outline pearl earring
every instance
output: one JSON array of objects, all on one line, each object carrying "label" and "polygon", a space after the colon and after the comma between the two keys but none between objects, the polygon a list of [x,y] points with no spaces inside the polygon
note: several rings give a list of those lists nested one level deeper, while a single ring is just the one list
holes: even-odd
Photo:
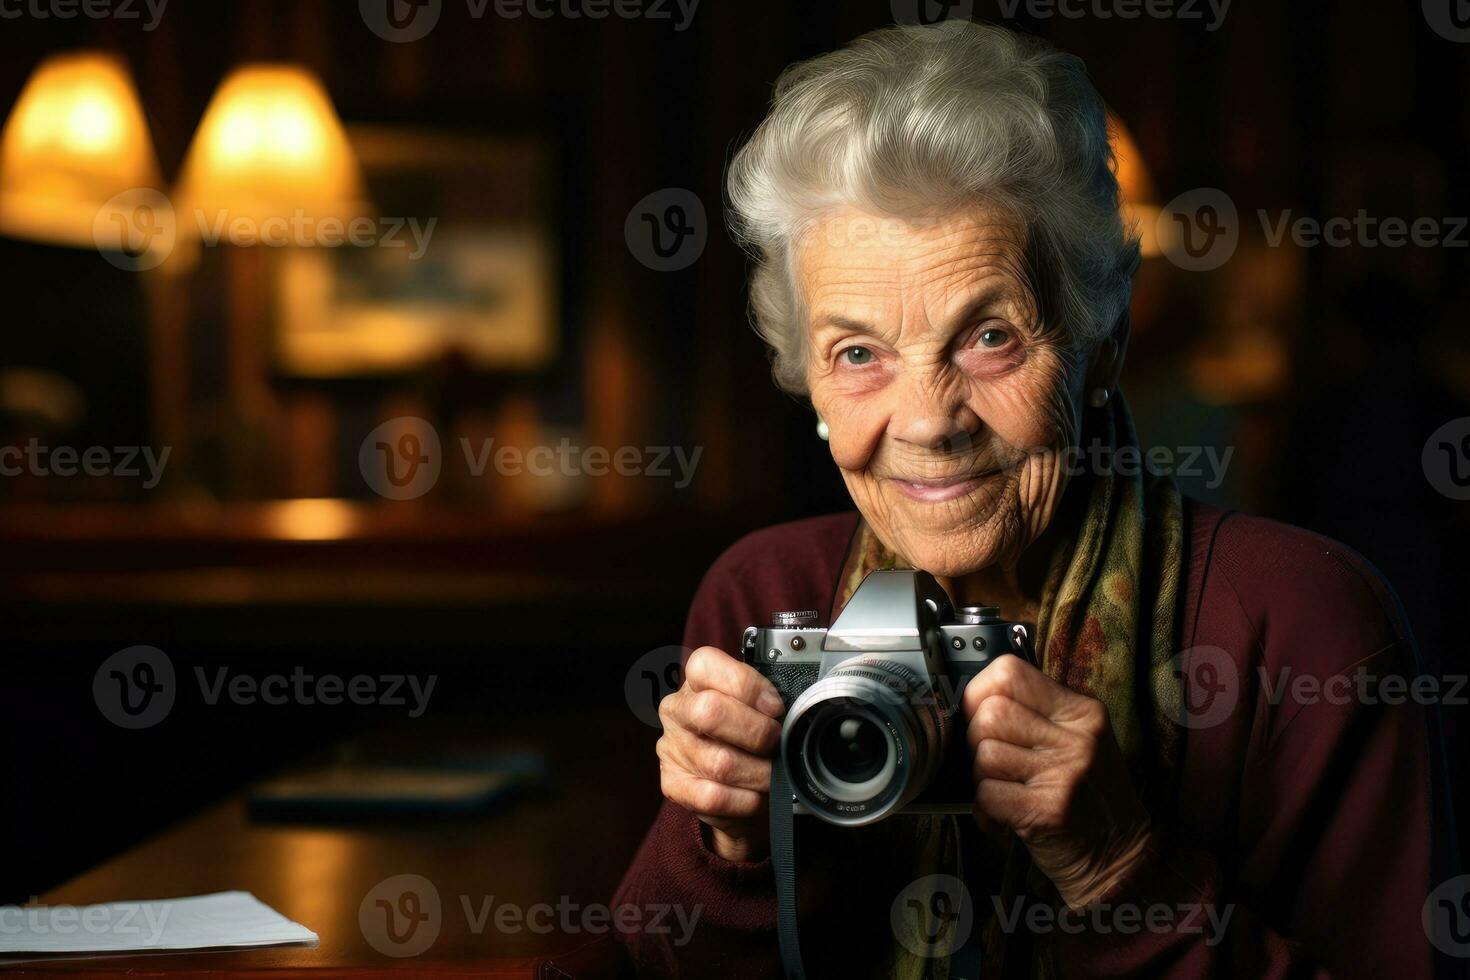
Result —
[{"label": "pearl earring", "polygon": [[830,432],[827,423],[822,419],[819,416],[816,427],[817,436],[824,441],[828,440]]},{"label": "pearl earring", "polygon": [[1089,403],[1091,407],[1098,408],[1104,407],[1108,402],[1110,395],[1110,390],[1105,387],[1099,387],[1094,389],[1089,398]]}]

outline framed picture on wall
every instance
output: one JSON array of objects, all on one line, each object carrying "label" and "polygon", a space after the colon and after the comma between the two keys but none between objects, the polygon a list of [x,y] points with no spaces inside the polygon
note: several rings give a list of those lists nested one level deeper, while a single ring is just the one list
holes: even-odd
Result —
[{"label": "framed picture on wall", "polygon": [[349,379],[388,378],[420,372],[449,358],[476,374],[537,372],[551,366],[560,350],[557,272],[562,268],[553,216],[554,156],[545,140],[536,134],[463,135],[401,127],[349,127],[349,136],[363,170],[380,244],[284,249],[274,279],[277,322],[275,357],[277,374],[292,379]]}]

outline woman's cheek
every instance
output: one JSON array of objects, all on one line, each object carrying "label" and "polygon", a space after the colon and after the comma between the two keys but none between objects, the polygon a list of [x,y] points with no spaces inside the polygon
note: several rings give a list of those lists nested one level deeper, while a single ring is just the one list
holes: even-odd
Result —
[{"label": "woman's cheek", "polygon": [[829,431],[828,443],[834,462],[844,471],[857,471],[866,467],[880,444],[887,416],[875,399],[849,397],[827,397],[817,408]]},{"label": "woman's cheek", "polygon": [[1035,452],[1058,448],[1067,438],[1071,403],[1064,373],[1050,365],[1043,363],[1028,367],[994,383],[976,385],[977,413],[1002,444],[1027,452]]},{"label": "woman's cheek", "polygon": [[1024,452],[1043,450],[1053,445],[1059,430],[1051,404],[1031,389],[1009,388],[985,388],[977,394],[974,404],[976,412],[985,427],[989,429],[999,444]]}]

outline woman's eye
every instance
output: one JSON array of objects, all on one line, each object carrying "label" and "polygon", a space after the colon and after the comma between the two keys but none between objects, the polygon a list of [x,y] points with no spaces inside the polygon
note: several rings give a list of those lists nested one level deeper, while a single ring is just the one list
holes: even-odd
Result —
[{"label": "woman's eye", "polygon": [[855,365],[862,365],[872,362],[873,355],[870,349],[860,346],[852,346],[845,349],[841,352],[841,356],[850,364]]},{"label": "woman's eye", "polygon": [[979,338],[980,346],[992,349],[1003,347],[1010,340],[1010,335],[1007,331],[997,328],[989,328],[982,332]]}]

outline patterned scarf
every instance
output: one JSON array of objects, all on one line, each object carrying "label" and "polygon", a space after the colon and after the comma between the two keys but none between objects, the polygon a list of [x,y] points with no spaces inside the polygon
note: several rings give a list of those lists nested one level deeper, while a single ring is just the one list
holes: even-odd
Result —
[{"label": "patterned scarf", "polygon": [[[1146,473],[1133,422],[1120,394],[1103,410],[1089,410],[1087,438],[1099,440],[1103,452],[1084,456],[1090,461],[1101,456],[1100,472],[1076,477],[1080,520],[1071,520],[1056,540],[1044,582],[1036,631],[1037,653],[1045,673],[1070,689],[1105,703],[1114,732],[1142,801],[1159,827],[1166,822],[1183,738],[1177,726],[1182,689],[1174,669],[1176,612],[1183,570],[1182,499],[1172,479]],[[940,873],[964,878],[957,817],[901,817],[903,846],[912,856],[913,880]],[[1023,934],[1007,935],[994,915],[980,937],[984,977],[1013,973],[1018,958],[1026,976],[1045,978],[1056,976],[1044,948],[1028,942]],[[874,975],[897,980],[946,980],[950,971],[949,955],[919,955],[918,929],[935,936],[934,923],[913,923],[914,936],[896,936]],[[863,521],[853,539],[840,580],[834,618],[870,570],[904,567]],[[1060,911],[1061,901],[1050,881],[1031,866],[1023,844],[1009,841],[999,893],[1002,908],[1010,911],[1022,891]],[[1011,942],[1022,949],[1007,956]],[[978,906],[991,896],[973,896]]]}]

